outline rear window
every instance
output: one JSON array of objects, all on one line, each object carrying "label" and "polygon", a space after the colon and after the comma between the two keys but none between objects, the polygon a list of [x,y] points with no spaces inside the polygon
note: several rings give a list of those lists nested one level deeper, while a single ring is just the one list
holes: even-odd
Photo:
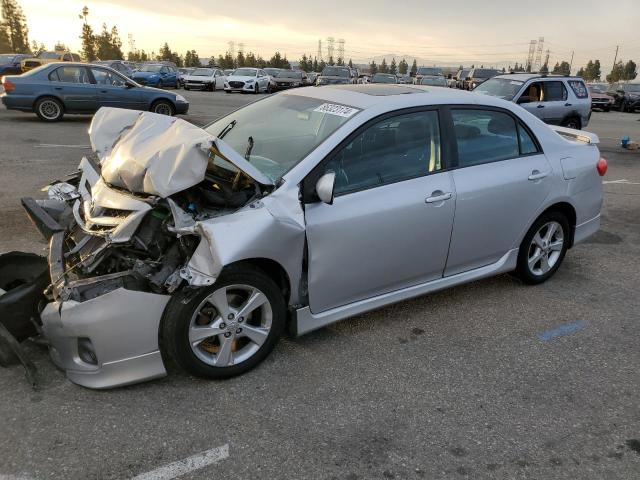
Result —
[{"label": "rear window", "polygon": [[585,83],[580,80],[569,80],[569,84],[577,98],[581,99],[588,98],[589,95]]}]

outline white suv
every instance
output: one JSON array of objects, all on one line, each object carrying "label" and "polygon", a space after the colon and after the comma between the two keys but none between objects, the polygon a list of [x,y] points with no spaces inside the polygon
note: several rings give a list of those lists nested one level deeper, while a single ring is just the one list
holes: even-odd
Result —
[{"label": "white suv", "polygon": [[487,94],[515,102],[548,124],[553,124],[575,129],[582,129],[588,125],[591,114],[591,96],[582,78],[528,73],[510,74],[497,76],[483,83],[474,89],[474,92]]}]

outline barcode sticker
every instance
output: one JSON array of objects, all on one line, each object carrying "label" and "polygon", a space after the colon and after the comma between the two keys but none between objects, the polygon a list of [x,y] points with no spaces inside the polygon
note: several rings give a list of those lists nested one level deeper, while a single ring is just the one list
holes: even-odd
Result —
[{"label": "barcode sticker", "polygon": [[342,117],[348,118],[359,112],[359,110],[354,108],[336,104],[325,103],[321,105],[314,109],[314,112],[325,113]]}]

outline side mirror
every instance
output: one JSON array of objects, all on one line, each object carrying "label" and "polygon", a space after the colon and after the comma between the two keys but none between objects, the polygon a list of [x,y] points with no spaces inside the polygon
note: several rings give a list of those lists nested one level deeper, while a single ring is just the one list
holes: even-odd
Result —
[{"label": "side mirror", "polygon": [[334,172],[327,172],[319,178],[316,184],[316,192],[321,201],[325,203],[330,205],[333,203],[335,182],[335,176],[336,176]]},{"label": "side mirror", "polygon": [[128,89],[136,87],[136,85],[134,83],[130,82],[126,82],[125,84],[125,88]]}]

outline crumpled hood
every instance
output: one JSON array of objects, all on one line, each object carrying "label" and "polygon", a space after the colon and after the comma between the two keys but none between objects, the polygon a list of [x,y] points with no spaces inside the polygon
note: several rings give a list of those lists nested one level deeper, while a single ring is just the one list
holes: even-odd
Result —
[{"label": "crumpled hood", "polygon": [[89,130],[89,134],[92,147],[100,159],[102,177],[106,183],[132,192],[159,196],[164,198],[191,187],[204,180],[210,154],[215,153],[233,164],[247,175],[263,185],[273,185],[272,181],[226,144],[204,130],[181,119],[153,113],[103,107],[95,114]]}]

